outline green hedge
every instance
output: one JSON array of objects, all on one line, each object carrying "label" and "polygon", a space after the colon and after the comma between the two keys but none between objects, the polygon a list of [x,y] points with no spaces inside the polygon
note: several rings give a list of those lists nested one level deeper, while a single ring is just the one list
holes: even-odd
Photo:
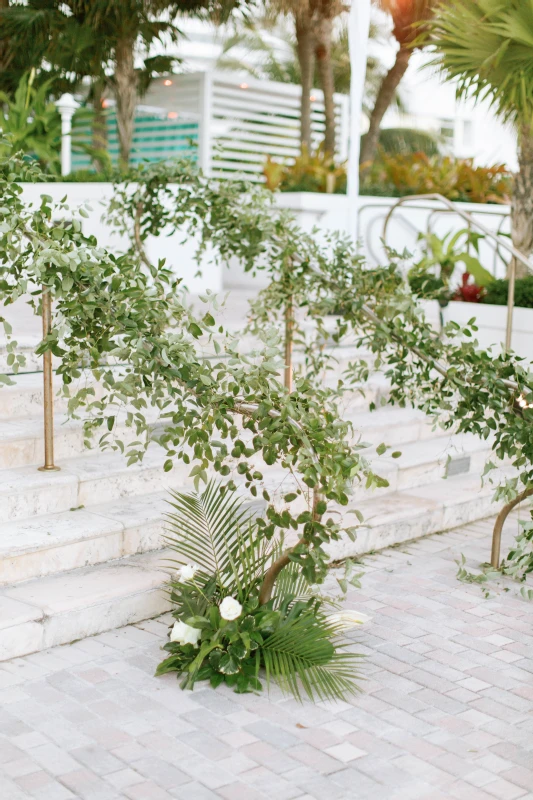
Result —
[{"label": "green hedge", "polygon": [[[515,285],[515,307],[533,308],[533,275],[517,279]],[[508,279],[496,279],[487,286],[487,291],[481,302],[488,304],[501,305],[507,305],[508,289]]]}]

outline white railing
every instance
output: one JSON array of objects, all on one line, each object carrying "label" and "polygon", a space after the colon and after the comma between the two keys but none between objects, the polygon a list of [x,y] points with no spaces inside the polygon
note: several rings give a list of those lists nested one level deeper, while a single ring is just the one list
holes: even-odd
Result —
[{"label": "white railing", "polygon": [[[292,162],[300,152],[300,106],[301,86],[248,78],[227,71],[207,71],[174,76],[154,81],[145,99],[149,103],[165,109],[169,112],[190,113],[197,115],[200,121],[199,142],[199,164],[207,175],[214,177],[228,177],[240,174],[251,180],[260,181],[267,154],[285,162]],[[337,117],[337,159],[346,160],[348,150],[348,96],[337,94],[335,98]],[[312,124],[313,146],[318,146],[325,136],[323,95],[320,90],[312,90]]]},{"label": "white railing", "polygon": [[[420,257],[419,234],[436,233],[441,236],[469,227],[468,223],[457,211],[466,212],[475,222],[490,228],[491,234],[479,242],[480,261],[498,278],[506,277],[509,258],[508,249],[502,244],[509,241],[510,227],[510,209],[508,205],[468,203],[457,203],[453,210],[433,199],[403,198],[386,230],[386,245],[399,252],[406,250],[415,258]],[[384,238],[384,225],[391,209],[398,204],[400,198],[363,196],[360,200],[357,235],[359,241],[363,242],[363,251],[371,264],[386,263],[387,256]],[[492,240],[492,234],[503,238]]]}]

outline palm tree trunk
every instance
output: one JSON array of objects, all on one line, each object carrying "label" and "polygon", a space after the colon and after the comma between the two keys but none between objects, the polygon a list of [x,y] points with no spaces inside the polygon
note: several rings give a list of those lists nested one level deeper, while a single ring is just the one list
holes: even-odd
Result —
[{"label": "palm tree trunk", "polygon": [[334,80],[333,67],[331,57],[331,46],[333,30],[333,20],[329,17],[322,17],[316,26],[316,46],[315,50],[318,70],[324,97],[325,119],[325,129],[324,152],[333,155],[335,151],[336,137],[335,125]]},{"label": "palm tree trunk", "polygon": [[120,162],[121,168],[128,168],[133,138],[135,110],[137,99],[137,89],[138,77],[134,67],[134,40],[128,37],[117,41],[115,56],[115,84],[117,116],[117,125],[119,142]]},{"label": "palm tree trunk", "polygon": [[[4,72],[7,68],[11,59],[9,55],[9,39],[4,35],[0,39],[0,71]],[[0,12],[8,8],[9,8],[9,0],[0,0]]]},{"label": "palm tree trunk", "polygon": [[[518,156],[519,170],[515,177],[513,189],[511,211],[512,242],[514,246],[526,256],[530,256],[533,250],[533,128],[524,125],[519,132],[519,149]],[[515,261],[516,277],[523,277],[528,274],[527,268],[521,262]]]},{"label": "palm tree trunk", "polygon": [[[93,81],[92,92],[93,118],[92,131],[92,147],[97,153],[107,152],[107,120],[103,105],[103,98],[105,86],[104,81],[97,78]],[[97,155],[94,156],[94,164],[97,172],[102,172],[104,167],[104,160]]]},{"label": "palm tree trunk", "polygon": [[300,139],[302,150],[310,151],[312,147],[311,102],[311,93],[313,88],[314,60],[313,38],[311,20],[307,14],[297,14],[295,21],[295,27],[297,46],[297,52],[301,76],[301,95],[300,114],[301,128]]},{"label": "palm tree trunk", "polygon": [[377,150],[379,139],[380,128],[383,118],[395,95],[397,88],[407,69],[412,50],[401,46],[397,53],[395,62],[382,81],[370,118],[369,129],[362,142],[360,157],[360,163],[364,164],[373,160]]}]

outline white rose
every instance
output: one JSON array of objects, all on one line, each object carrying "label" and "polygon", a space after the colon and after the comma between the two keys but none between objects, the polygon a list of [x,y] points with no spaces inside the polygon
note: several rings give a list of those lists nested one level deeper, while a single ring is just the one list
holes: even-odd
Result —
[{"label": "white rose", "polygon": [[201,635],[201,630],[193,628],[182,621],[177,621],[173,627],[170,636],[170,641],[182,644],[191,644],[198,647],[198,641]]},{"label": "white rose", "polygon": [[242,606],[236,599],[229,597],[224,598],[220,605],[220,613],[222,618],[228,621],[232,621],[238,618],[242,612]]},{"label": "white rose", "polygon": [[193,579],[195,574],[197,570],[197,567],[191,564],[187,564],[182,566],[177,572],[176,574],[178,578],[181,582],[185,582]]},{"label": "white rose", "polygon": [[357,626],[358,625],[367,623],[370,619],[369,616],[361,612],[353,610],[346,610],[337,612],[327,616],[327,621],[340,626],[345,630],[348,630]]}]

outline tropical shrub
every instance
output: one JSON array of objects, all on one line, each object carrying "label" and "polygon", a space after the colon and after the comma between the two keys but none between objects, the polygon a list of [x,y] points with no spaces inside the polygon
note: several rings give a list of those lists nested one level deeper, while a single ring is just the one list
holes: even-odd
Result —
[{"label": "tropical shrub", "polygon": [[[513,126],[517,135],[518,149],[518,170],[513,181],[511,216],[512,241],[515,248],[527,257],[533,250],[533,49],[533,26],[531,1],[525,0],[442,0],[435,15],[421,34],[421,43],[432,45],[434,53],[433,63],[449,79],[453,81],[455,90],[460,97],[488,102],[503,122]],[[526,265],[516,260],[510,265],[518,277],[524,277],[528,271]]]},{"label": "tropical shrub", "polygon": [[43,82],[37,89],[33,86],[35,71],[22,76],[12,100],[6,93],[0,93],[0,134],[3,138],[0,144],[0,156],[12,156],[22,151],[28,156],[37,160],[43,168],[58,175],[60,168],[59,154],[61,137],[61,118],[55,106],[48,98],[52,81]]},{"label": "tropical shrub", "polygon": [[293,164],[288,165],[277,162],[268,157],[263,170],[267,188],[273,191],[278,189],[285,192],[305,192],[346,193],[347,172],[345,164],[336,164],[332,156],[320,148],[313,155],[304,147],[300,156],[298,156]]},{"label": "tropical shrub", "polygon": [[[508,285],[509,283],[507,279],[498,279],[491,282],[487,287],[481,302],[489,304],[500,305],[507,305],[508,299]],[[515,284],[515,307],[533,308],[533,276],[529,276],[524,278],[517,278]]]},{"label": "tropical shrub", "polygon": [[[467,296],[480,298],[484,288],[495,279],[482,265],[479,259],[479,241],[485,237],[465,227],[455,233],[449,232],[443,238],[434,233],[420,234],[418,240],[423,243],[423,256],[409,269],[408,278],[409,284],[414,294],[420,297],[437,299],[445,306],[450,298],[465,300]],[[457,277],[456,270],[461,265],[466,268],[459,287],[454,291],[451,285],[452,278]],[[476,294],[470,289],[474,285],[482,291]],[[471,276],[475,284],[469,280]]]},{"label": "tropical shrub", "polygon": [[[414,154],[420,152],[425,154],[429,157],[439,155],[439,141],[436,135],[430,132],[420,129],[396,127],[398,128],[385,128],[380,130],[377,151],[389,156]],[[361,145],[363,149],[366,140],[367,134],[365,133],[361,138]]]},{"label": "tropical shrub", "polygon": [[[354,439],[351,425],[339,414],[339,402],[346,390],[356,391],[370,374],[366,359],[356,359],[333,388],[322,378],[330,360],[323,342],[340,342],[348,333],[373,354],[391,383],[390,402],[415,404],[447,426],[492,437],[495,456],[512,460],[518,475],[498,487],[498,497],[507,499],[533,484],[533,378],[523,363],[506,352],[494,357],[475,348],[475,328],[448,325],[445,340],[436,339],[416,307],[394,259],[385,267],[367,270],[351,244],[337,235],[322,245],[300,229],[288,213],[274,208],[272,194],[257,186],[206,179],[188,163],[143,166],[115,188],[108,218],[131,239],[131,248],[119,257],[99,247],[93,237],[84,236],[78,216],[43,193],[38,206],[25,208],[17,178],[38,181],[44,177],[37,167],[15,158],[0,160],[0,260],[4,266],[0,282],[0,299],[9,304],[37,285],[52,295],[57,323],[36,351],[54,353],[71,414],[83,414],[86,437],[98,433],[98,446],[123,452],[129,464],[140,461],[152,441],[166,450],[165,471],[184,464],[197,490],[214,474],[225,478],[224,493],[240,489],[265,500],[265,512],[254,522],[258,541],[274,548],[250,592],[257,593],[258,606],[276,605],[277,590],[293,568],[309,584],[321,583],[327,571],[328,543],[355,535],[362,516],[355,507],[347,517],[351,487],[358,481],[371,488],[388,485],[369,465],[362,452],[368,446]],[[218,301],[209,291],[201,298],[205,311],[198,313],[188,305],[168,264],[151,265],[145,251],[146,238],[177,231],[198,236],[200,256],[209,245],[219,259],[239,258],[246,270],[268,269],[272,280],[253,305],[251,327],[259,339],[255,353],[240,353],[241,334],[232,335],[217,326]],[[229,657],[231,645],[242,643],[243,628],[229,629],[209,610],[209,641],[216,640]],[[287,368],[281,329],[302,346],[303,367],[294,374],[293,388],[281,379]],[[287,479],[279,492],[267,483],[269,465],[281,466]],[[185,644],[203,643],[202,636],[179,626],[175,635]],[[326,318],[335,307],[343,310],[331,331]],[[195,676],[197,663],[181,661],[176,666]],[[14,369],[21,360],[11,339],[9,357]],[[294,313],[298,309],[307,311],[311,333]],[[98,396],[85,379],[87,370],[99,382]],[[147,409],[157,411],[157,426],[148,421]],[[241,602],[233,584],[233,615]],[[30,294],[29,301],[39,312],[39,294]],[[198,632],[189,616],[178,621]],[[263,665],[281,677],[263,653]],[[118,420],[125,421],[126,434],[119,434]],[[237,546],[247,549],[245,530]],[[388,450],[383,443],[376,448],[378,455]],[[255,616],[254,608],[246,606],[247,616]]]},{"label": "tropical shrub", "polygon": [[495,165],[491,167],[474,166],[471,159],[459,159],[449,156],[429,156],[421,152],[405,155],[389,155],[382,152],[362,175],[361,193],[366,195],[397,196],[438,193],[451,200],[478,203],[510,203],[512,175],[504,165]]},{"label": "tropical shrub", "polygon": [[[349,242],[333,233],[322,245],[296,226],[288,212],[273,208],[272,194],[257,187],[246,187],[245,203],[235,186],[192,177],[190,164],[172,166],[150,165],[138,172],[130,186],[117,188],[113,202],[115,220],[122,232],[130,235],[135,250],[142,255],[147,235],[192,230],[201,237],[200,251],[210,243],[223,257],[239,256],[247,270],[268,269],[272,280],[251,306],[249,331],[261,337],[267,329],[285,330],[285,341],[300,346],[301,367],[294,370],[294,387],[290,394],[303,400],[302,392],[312,392],[316,402],[341,400],[346,391],[358,391],[371,372],[365,357],[354,360],[331,390],[324,379],[335,363],[335,354],[325,350],[324,343],[340,344],[347,335],[372,354],[391,385],[389,403],[414,404],[436,419],[440,425],[491,439],[496,459],[509,459],[516,469],[516,477],[503,479],[494,498],[508,502],[533,484],[533,380],[527,366],[510,353],[491,354],[477,349],[475,319],[463,328],[452,322],[445,326],[443,338],[435,338],[431,324],[424,320],[404,282],[401,257],[392,254],[389,266],[367,269]],[[311,505],[311,525],[304,524],[304,536],[297,546],[306,549],[305,561],[289,547],[263,583],[272,582],[292,559],[302,565],[306,579],[314,583],[317,563],[324,567],[322,528],[315,523]],[[320,491],[328,500],[334,497],[324,487],[332,465],[328,460],[320,468]],[[293,523],[270,508],[266,516],[288,531]],[[324,531],[329,542],[341,535],[341,527],[331,526]],[[366,487],[387,485],[373,473],[367,474]],[[169,184],[169,175],[182,184],[178,191]],[[340,505],[348,504],[349,478]],[[336,467],[345,466],[345,457],[337,453]],[[352,479],[360,479],[363,473],[351,467]],[[343,531],[342,535],[356,535],[356,525]],[[489,480],[494,463],[487,465],[485,480]],[[380,444],[378,454],[387,449]]]},{"label": "tropical shrub", "polygon": [[[239,353],[239,338],[216,326],[217,300],[208,290],[202,298],[206,310],[198,315],[189,307],[171,270],[163,263],[151,266],[144,251],[145,238],[172,225],[200,234],[200,252],[210,243],[221,258],[239,257],[249,269],[264,259],[274,274],[283,274],[294,250],[305,242],[314,251],[313,240],[300,232],[288,215],[271,216],[272,195],[259,188],[206,180],[188,164],[145,167],[134,174],[131,182],[117,186],[109,217],[132,233],[132,249],[120,256],[112,255],[83,233],[79,218],[61,202],[56,207],[45,193],[36,207],[25,208],[16,178],[38,181],[44,178],[38,167],[15,158],[0,161],[0,259],[5,266],[0,281],[0,299],[8,305],[37,284],[52,296],[57,324],[36,350],[39,355],[49,351],[58,358],[57,372],[72,415],[83,414],[87,442],[98,433],[98,446],[124,452],[128,465],[140,461],[152,441],[166,450],[165,472],[182,463],[197,487],[215,473],[226,480],[221,490],[232,493],[239,488],[265,500],[265,513],[254,522],[258,538],[273,545],[272,558],[264,567],[256,597],[261,607],[274,599],[283,572],[295,569],[309,584],[322,581],[327,571],[327,542],[339,539],[344,532],[353,537],[357,518],[346,518],[337,511],[348,505],[350,485],[363,480],[370,487],[387,484],[372,471],[362,453],[366,446],[353,441],[350,424],[340,418],[335,390],[316,386],[304,378],[295,380],[294,391],[289,391],[280,379],[284,372],[283,347],[278,330],[266,326],[253,355]],[[323,641],[337,632],[331,625],[316,632],[316,644],[335,661],[336,645]],[[278,465],[288,474],[280,494],[267,482],[270,465]],[[9,364],[15,372],[22,361],[5,320]],[[296,606],[283,622],[301,628],[309,617]],[[28,295],[30,303],[39,314],[41,292]],[[264,664],[276,675],[275,656],[264,655]],[[87,372],[100,384],[98,396],[85,379]],[[148,408],[158,413],[156,427],[146,419]],[[126,434],[117,434],[118,420],[125,423]],[[0,382],[9,383],[11,378],[1,375]]]},{"label": "tropical shrub", "polygon": [[230,493],[221,493],[221,486],[212,481],[200,495],[173,493],[166,543],[179,557],[169,565],[179,567],[168,584],[176,621],[170,631],[170,641],[163,647],[170,655],[158,666],[157,675],[173,671],[183,676],[182,687],[192,689],[197,680],[209,680],[213,688],[224,682],[240,693],[262,689],[262,669],[267,682],[273,679],[301,700],[301,687],[310,699],[337,699],[356,691],[357,655],[349,652],[339,640],[343,624],[324,612],[324,600],[317,597],[294,563],[287,566],[271,600],[260,603],[262,576],[279,554],[279,544],[264,539],[253,515],[243,507],[243,500]]}]

